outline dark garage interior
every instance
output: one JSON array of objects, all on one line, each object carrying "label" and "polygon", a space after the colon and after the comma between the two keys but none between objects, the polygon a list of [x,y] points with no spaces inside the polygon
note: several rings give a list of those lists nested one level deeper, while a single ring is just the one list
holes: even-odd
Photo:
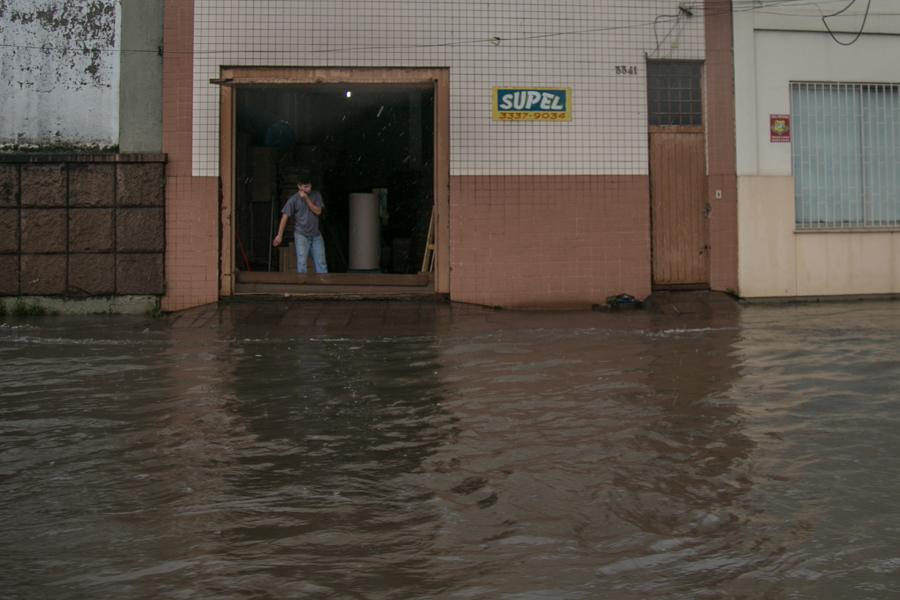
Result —
[{"label": "dark garage interior", "polygon": [[367,194],[366,200],[377,204],[377,217],[364,224],[378,241],[366,273],[417,273],[422,271],[434,199],[434,88],[404,84],[308,84],[243,88],[236,92],[235,167],[235,266],[238,271],[291,272],[296,270],[290,246],[292,239],[292,218],[289,222],[280,248],[271,247],[285,201],[296,191],[296,177],[301,170],[310,173],[314,190],[321,192],[325,207],[319,221],[330,273],[355,272],[349,256],[360,227],[358,217],[351,215],[351,194]]}]

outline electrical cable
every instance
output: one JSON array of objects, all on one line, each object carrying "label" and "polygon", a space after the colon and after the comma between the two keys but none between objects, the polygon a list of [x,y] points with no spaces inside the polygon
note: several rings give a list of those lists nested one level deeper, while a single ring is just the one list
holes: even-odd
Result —
[{"label": "electrical cable", "polygon": [[855,4],[857,0],[851,0],[851,2],[843,9],[831,15],[822,15],[822,22],[834,41],[843,46],[849,46],[855,43],[859,39],[863,32],[869,13],[871,6],[871,0],[868,1],[862,23],[858,32],[852,41],[845,43],[838,40],[829,26],[826,19],[829,18],[838,16],[845,12]]},{"label": "electrical cable", "polygon": [[[736,0],[732,3],[724,2],[721,10],[708,10],[702,6],[703,17],[746,12],[792,16],[791,14],[775,11],[773,7],[788,7],[819,6],[826,3],[832,3],[840,0],[775,0],[768,5],[759,5],[757,0]],[[424,44],[400,44],[359,46],[306,50],[310,54],[333,54],[343,52],[354,52],[380,50],[422,49],[483,44],[499,38],[473,38],[452,42]],[[502,38],[499,41],[525,41],[635,29],[646,27],[654,27],[660,16],[652,21],[644,21],[623,25],[581,29],[551,33]],[[142,50],[42,45],[22,45],[5,43],[0,44],[0,48],[35,49],[46,51],[79,51],[146,54],[153,53],[162,55],[162,48]],[[195,51],[185,51],[165,50],[169,55],[190,55],[194,56],[222,54],[223,50]],[[270,54],[278,51],[243,49],[241,54]],[[839,15],[847,10],[857,0],[851,0],[851,4],[840,11],[831,15],[826,15],[823,19]],[[871,13],[880,16],[899,16],[897,12]],[[862,32],[862,28],[851,43],[844,43],[834,39],[842,45],[850,45],[858,39]],[[865,19],[867,19],[872,0],[868,0]]]},{"label": "electrical cable", "polygon": [[[693,12],[683,4],[679,4],[677,15],[661,15],[656,17],[653,24],[653,28],[654,38],[656,42],[656,47],[649,56],[658,58],[658,54],[663,42],[681,25],[683,30],[683,16],[693,17]],[[673,19],[674,23],[662,40],[659,39],[657,27],[658,22],[664,19]],[[678,37],[681,36],[679,31]]]}]

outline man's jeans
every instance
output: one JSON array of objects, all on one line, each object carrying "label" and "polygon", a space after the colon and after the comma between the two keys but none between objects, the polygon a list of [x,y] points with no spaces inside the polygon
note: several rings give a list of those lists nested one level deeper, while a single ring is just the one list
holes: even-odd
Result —
[{"label": "man's jeans", "polygon": [[325,254],[324,243],[321,235],[314,237],[308,237],[295,232],[294,237],[296,251],[297,269],[298,273],[307,273],[307,258],[311,248],[316,273],[327,273],[327,267]]}]

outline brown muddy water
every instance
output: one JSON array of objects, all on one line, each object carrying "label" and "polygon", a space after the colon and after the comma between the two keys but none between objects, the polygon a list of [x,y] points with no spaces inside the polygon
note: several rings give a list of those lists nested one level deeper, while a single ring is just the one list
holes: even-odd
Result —
[{"label": "brown muddy water", "polygon": [[597,312],[521,313],[434,303],[283,303],[210,307],[159,321],[138,317],[37,317],[0,319],[0,598],[578,599],[707,598],[827,599],[900,598],[900,302],[721,307],[705,315],[669,316],[647,312],[612,315]]}]

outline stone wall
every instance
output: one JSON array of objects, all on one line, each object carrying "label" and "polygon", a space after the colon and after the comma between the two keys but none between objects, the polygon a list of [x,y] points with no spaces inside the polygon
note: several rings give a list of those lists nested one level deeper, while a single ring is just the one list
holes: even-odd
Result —
[{"label": "stone wall", "polygon": [[161,295],[165,292],[164,265],[165,239],[164,191],[166,156],[141,154],[49,155],[0,155],[0,296],[45,296],[80,297],[126,295]]}]

